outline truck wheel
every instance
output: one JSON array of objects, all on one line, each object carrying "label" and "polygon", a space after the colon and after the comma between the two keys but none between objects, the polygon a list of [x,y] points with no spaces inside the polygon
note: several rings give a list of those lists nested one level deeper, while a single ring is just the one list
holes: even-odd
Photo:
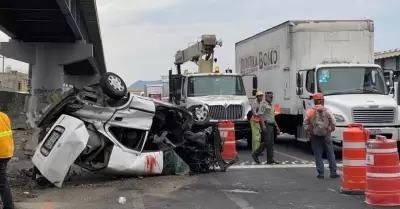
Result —
[{"label": "truck wheel", "polygon": [[247,138],[247,149],[250,149],[251,150],[253,146],[253,143],[252,138]]},{"label": "truck wheel", "polygon": [[208,125],[210,120],[209,109],[207,105],[193,105],[188,108],[188,111],[192,113],[193,117],[194,125],[200,125],[198,126]]},{"label": "truck wheel", "polygon": [[105,94],[111,98],[115,100],[119,100],[127,94],[127,87],[124,81],[117,74],[110,72],[106,72],[106,73],[102,75],[99,82],[100,86]]},{"label": "truck wheel", "polygon": [[247,148],[251,150],[252,150],[252,135],[251,131],[249,132],[248,132],[246,137],[247,139]]}]

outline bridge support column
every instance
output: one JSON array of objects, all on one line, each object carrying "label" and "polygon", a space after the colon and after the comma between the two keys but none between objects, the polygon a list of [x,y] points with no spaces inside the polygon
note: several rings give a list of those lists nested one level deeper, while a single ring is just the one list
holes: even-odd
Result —
[{"label": "bridge support column", "polygon": [[64,83],[64,65],[70,64],[87,59],[93,58],[93,45],[80,42],[74,43],[24,43],[11,40],[10,42],[0,42],[0,54],[10,58],[31,64],[31,87],[30,91],[33,98],[36,100],[32,110],[39,112],[45,107],[58,99],[62,91],[62,87]]},{"label": "bridge support column", "polygon": [[93,59],[93,45],[80,42],[74,43],[25,43],[12,40],[9,42],[0,42],[0,54],[13,59],[28,63],[30,64],[31,75],[30,88],[31,97],[27,106],[27,119],[28,125],[35,129],[30,141],[26,144],[25,149],[33,151],[37,144],[37,135],[38,131],[35,126],[35,122],[41,114],[43,109],[50,104],[59,100],[60,99],[64,82],[64,65],[70,64],[87,59]]}]

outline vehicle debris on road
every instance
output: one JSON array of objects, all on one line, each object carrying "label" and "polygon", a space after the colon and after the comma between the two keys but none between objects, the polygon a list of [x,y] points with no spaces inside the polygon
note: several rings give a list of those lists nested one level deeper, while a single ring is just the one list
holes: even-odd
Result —
[{"label": "vehicle debris on road", "polygon": [[39,142],[32,159],[34,165],[33,178],[38,184],[51,183],[60,188],[71,170],[71,165],[75,164],[86,170],[97,173],[119,176],[139,176],[169,174],[176,174],[185,175],[195,173],[213,172],[218,166],[223,172],[235,162],[225,162],[221,156],[223,144],[217,125],[209,125],[202,122],[203,126],[195,126],[197,121],[193,120],[194,107],[190,110],[173,104],[145,97],[138,96],[128,92],[124,81],[116,74],[107,71],[101,78],[98,84],[85,87],[81,89],[74,88],[64,94],[60,101],[51,105],[38,121],[38,126],[41,130]]}]

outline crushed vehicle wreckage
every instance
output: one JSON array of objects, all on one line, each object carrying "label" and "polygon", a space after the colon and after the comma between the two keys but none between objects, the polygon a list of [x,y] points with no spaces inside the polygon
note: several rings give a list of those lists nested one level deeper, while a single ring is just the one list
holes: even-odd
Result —
[{"label": "crushed vehicle wreckage", "polygon": [[165,102],[129,93],[123,80],[116,74],[107,71],[100,79],[98,84],[78,89],[74,88],[64,94],[60,101],[51,105],[38,121],[37,125],[40,129],[39,142],[32,159],[34,165],[32,178],[39,184],[46,182],[61,187],[71,169],[72,164],[95,173],[119,176],[137,176],[171,174],[192,174],[216,171],[217,167],[224,172],[231,165],[235,163],[234,161],[226,162],[222,158],[223,143],[217,125],[204,126],[210,117],[201,117],[204,121],[199,121],[195,114],[201,109],[203,116],[208,113],[208,108],[204,105],[193,106],[187,109]]}]

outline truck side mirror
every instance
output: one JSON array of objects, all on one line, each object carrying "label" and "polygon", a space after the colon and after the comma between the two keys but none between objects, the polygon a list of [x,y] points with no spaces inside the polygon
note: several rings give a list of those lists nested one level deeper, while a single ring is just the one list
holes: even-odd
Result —
[{"label": "truck side mirror", "polygon": [[299,71],[296,75],[296,84],[297,88],[302,88],[302,81],[300,72]]},{"label": "truck side mirror", "polygon": [[396,101],[399,106],[400,104],[400,100],[399,102],[400,98],[400,86],[398,82],[396,82],[394,83],[393,92],[394,98]]},{"label": "truck side mirror", "polygon": [[252,80],[253,85],[253,89],[255,89],[255,91],[258,87],[258,80],[256,76],[254,76]]},{"label": "truck side mirror", "polygon": [[394,87],[394,71],[391,69],[385,69],[384,72],[384,77],[387,78],[388,86],[390,88]]},{"label": "truck side mirror", "polygon": [[252,96],[256,96],[257,89],[253,89],[252,92]]},{"label": "truck side mirror", "polygon": [[301,88],[297,88],[296,91],[296,95],[300,95],[299,96],[303,94],[303,89]]}]

